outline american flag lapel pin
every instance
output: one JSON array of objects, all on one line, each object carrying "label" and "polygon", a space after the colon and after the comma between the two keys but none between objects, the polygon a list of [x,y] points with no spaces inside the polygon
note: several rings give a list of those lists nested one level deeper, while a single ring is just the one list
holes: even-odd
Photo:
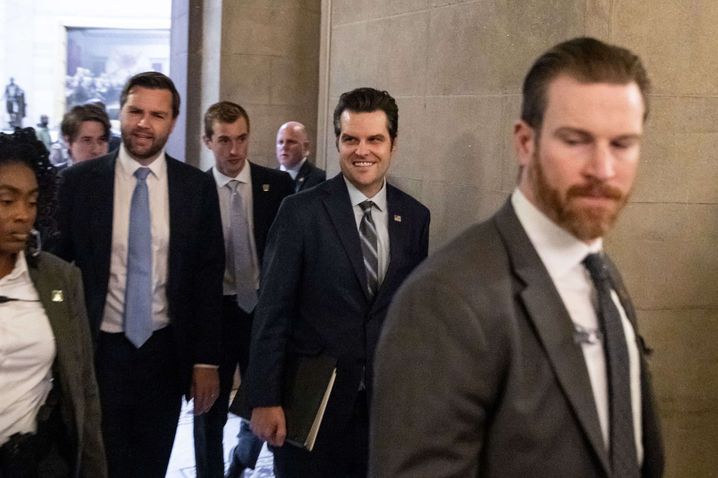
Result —
[{"label": "american flag lapel pin", "polygon": [[402,219],[401,215],[395,214],[393,217],[394,221],[397,222],[401,222],[402,220]]},{"label": "american flag lapel pin", "polygon": [[268,192],[270,189],[270,184],[262,184],[262,189],[264,192]]},{"label": "american flag lapel pin", "polygon": [[54,302],[63,302],[64,300],[64,295],[62,290],[52,290],[51,295],[51,301]]}]

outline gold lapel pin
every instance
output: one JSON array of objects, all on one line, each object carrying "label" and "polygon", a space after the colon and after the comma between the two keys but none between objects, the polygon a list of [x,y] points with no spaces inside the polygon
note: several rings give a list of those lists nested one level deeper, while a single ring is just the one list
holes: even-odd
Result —
[{"label": "gold lapel pin", "polygon": [[51,295],[51,301],[54,302],[63,302],[64,300],[64,295],[62,290],[52,290]]},{"label": "gold lapel pin", "polygon": [[270,189],[270,184],[262,184],[262,189],[264,192],[268,192]]},{"label": "gold lapel pin", "polygon": [[394,221],[396,222],[400,222],[402,221],[402,217],[400,215],[396,215],[396,213],[393,217]]}]

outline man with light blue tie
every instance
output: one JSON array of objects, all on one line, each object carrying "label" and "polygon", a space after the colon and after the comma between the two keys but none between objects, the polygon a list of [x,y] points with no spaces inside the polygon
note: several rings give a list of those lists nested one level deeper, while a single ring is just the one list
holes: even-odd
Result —
[{"label": "man with light blue tie", "polygon": [[110,478],[164,477],[172,448],[183,394],[194,399],[195,414],[208,412],[219,392],[218,378],[222,276],[224,268],[222,233],[216,189],[206,174],[166,155],[164,148],[179,113],[180,98],[171,80],[161,73],[145,72],[128,79],[120,98],[122,143],[119,150],[97,159],[81,163],[66,170],[60,192],[59,224],[61,235],[57,251],[64,259],[74,261],[82,271],[89,319],[96,341],[96,365],[102,410],[103,430]]}]

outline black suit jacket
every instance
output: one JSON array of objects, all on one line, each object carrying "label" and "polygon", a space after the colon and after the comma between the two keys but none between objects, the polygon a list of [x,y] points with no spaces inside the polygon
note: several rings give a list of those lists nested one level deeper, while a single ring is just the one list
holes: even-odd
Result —
[{"label": "black suit jacket", "polygon": [[[468,230],[428,259],[405,284],[391,308],[378,350],[370,454],[370,476],[377,478],[440,477],[522,478],[527,476],[609,478],[611,474],[590,381],[581,347],[574,339],[573,324],[561,298],[509,202],[493,218]],[[644,461],[641,475],[645,478],[659,478],[663,471],[663,452],[643,341],[638,341],[641,363]],[[629,319],[636,328],[635,312],[615,268],[612,272],[615,287]]]},{"label": "black suit jacket", "polygon": [[326,180],[326,174],[324,170],[316,166],[308,160],[306,160],[298,172],[296,177],[294,180],[294,188],[295,192],[301,191],[310,188],[319,184]]},{"label": "black suit jacket", "polygon": [[[265,245],[268,233],[283,199],[294,192],[291,178],[288,173],[267,168],[247,161],[250,168],[252,187],[254,237],[258,261],[261,265],[264,254]],[[211,167],[207,172],[214,180]]]},{"label": "black suit jacket", "polygon": [[311,189],[286,198],[270,231],[263,269],[263,284],[256,310],[248,376],[249,403],[251,407],[280,405],[284,363],[288,354],[315,355],[323,354],[338,359],[337,378],[318,439],[318,445],[330,438],[332,432],[341,432],[352,411],[364,367],[367,372],[367,384],[371,383],[372,357],[388,306],[394,293],[405,278],[426,256],[428,251],[429,211],[417,201],[391,185],[387,185],[388,224],[390,248],[390,261],[385,278],[373,301],[368,295],[359,234],[343,175],[339,175]]},{"label": "black suit jacket", "polygon": [[[214,181],[201,171],[166,155],[169,197],[169,219],[170,235],[168,257],[167,298],[171,323],[184,387],[189,387],[193,365],[197,363],[219,364],[221,302],[224,267],[224,249],[217,193]],[[109,279],[112,235],[115,164],[119,152],[115,151],[103,157],[73,165],[64,172],[60,189],[58,219],[60,237],[57,253],[66,260],[75,262],[82,272],[88,313],[92,331],[96,335],[102,320]]]}]

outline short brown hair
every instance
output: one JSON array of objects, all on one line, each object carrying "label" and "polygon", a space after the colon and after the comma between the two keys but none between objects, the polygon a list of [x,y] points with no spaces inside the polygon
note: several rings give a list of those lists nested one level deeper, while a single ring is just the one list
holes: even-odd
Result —
[{"label": "short brown hair", "polygon": [[172,80],[167,76],[159,72],[151,71],[146,71],[135,75],[129,79],[123,88],[120,97],[120,108],[122,108],[126,102],[131,89],[136,86],[151,89],[169,90],[172,95],[172,114],[174,119],[178,117],[180,109],[180,96]]},{"label": "short brown hair", "polygon": [[204,132],[206,137],[211,139],[213,134],[213,126],[215,121],[230,124],[235,122],[240,118],[244,118],[247,124],[247,131],[250,132],[250,122],[249,117],[245,109],[238,104],[228,101],[220,101],[210,106],[207,110],[204,116]]},{"label": "short brown hair", "polygon": [[561,74],[567,75],[580,82],[589,83],[603,82],[617,84],[627,84],[635,82],[640,89],[644,105],[644,121],[647,117],[649,108],[648,96],[650,89],[650,81],[640,58],[628,49],[605,43],[591,37],[580,37],[560,43],[549,50],[536,60],[527,74],[523,83],[521,119],[533,128],[540,129],[547,104],[547,91],[549,83]]},{"label": "short brown hair", "polygon": [[341,126],[340,119],[342,114],[346,110],[356,113],[368,113],[376,111],[383,111],[387,118],[387,128],[392,145],[398,134],[398,123],[399,117],[397,104],[394,98],[386,91],[382,91],[368,87],[362,87],[342,94],[334,111],[333,120],[334,129],[337,140],[341,132]]},{"label": "short brown hair", "polygon": [[109,141],[111,130],[111,124],[107,113],[103,107],[93,103],[81,105],[77,105],[64,115],[61,124],[61,133],[68,143],[72,143],[76,141],[82,123],[88,121],[95,121],[101,124],[104,130],[105,139]]}]

